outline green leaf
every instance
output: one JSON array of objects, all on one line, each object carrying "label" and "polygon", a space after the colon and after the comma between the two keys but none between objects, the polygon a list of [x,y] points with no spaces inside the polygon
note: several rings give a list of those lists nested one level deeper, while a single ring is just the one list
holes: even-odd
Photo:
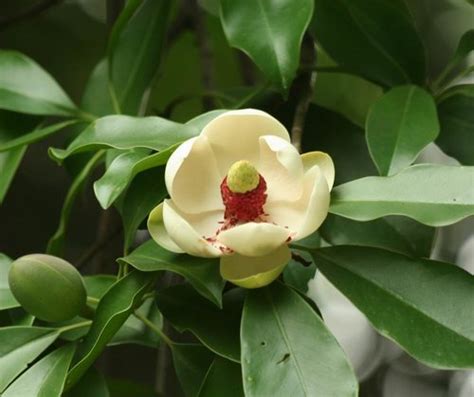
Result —
[{"label": "green leaf", "polygon": [[454,58],[457,59],[461,59],[465,57],[472,51],[474,51],[474,29],[471,29],[464,33],[461,38],[458,44],[458,46],[455,52]]},{"label": "green leaf", "polygon": [[102,59],[96,66],[90,75],[84,90],[84,93],[81,101],[81,105],[84,110],[98,116],[106,116],[114,113],[114,110],[108,84],[109,79],[108,76],[108,64],[107,59]]},{"label": "green leaf", "polygon": [[339,345],[314,310],[298,293],[280,283],[274,283],[265,288],[249,291],[244,308],[241,327],[242,365],[245,395],[249,397],[272,396],[276,397],[299,396],[328,396],[341,397],[357,395],[358,384],[352,369]]},{"label": "green leaf", "polygon": [[365,314],[369,320],[380,333],[400,344],[409,354],[430,367],[451,369],[456,368],[472,368],[474,364],[474,323],[471,316],[474,311],[474,277],[454,265],[423,259],[412,258],[396,253],[375,248],[346,246],[325,248],[311,252],[321,272]]},{"label": "green leaf", "polygon": [[373,221],[363,222],[355,221],[330,214],[326,219],[319,231],[323,238],[332,245],[347,245],[368,246],[382,248],[410,255],[425,257],[429,257],[431,252],[435,231],[435,229],[424,225],[405,217],[397,217],[393,216],[377,219]]},{"label": "green leaf", "polygon": [[0,153],[0,168],[2,171],[0,175],[0,204],[2,203],[19,166],[28,147],[24,146],[9,151]]},{"label": "green leaf", "polygon": [[371,108],[366,122],[366,137],[369,150],[380,175],[391,175],[395,174],[412,163],[423,149],[436,138],[439,132],[439,126],[435,103],[431,95],[422,89],[412,85],[408,85],[394,88],[382,96]]},{"label": "green leaf", "polygon": [[87,294],[87,296],[100,300],[106,293],[117,281],[117,276],[101,274],[97,274],[99,275],[87,276],[83,277],[84,282]]},{"label": "green leaf", "polygon": [[[108,346],[112,346],[124,344],[135,344],[153,348],[157,348],[160,342],[159,336],[139,319],[131,315],[108,344]],[[147,300],[135,311],[144,316],[160,330],[162,327],[162,316],[153,300]]]},{"label": "green leaf", "polygon": [[474,165],[474,152],[473,148],[474,134],[474,85],[458,85],[449,89],[442,95],[438,101],[438,112],[441,129],[440,134],[436,142],[445,153],[456,158],[463,164],[468,165]]},{"label": "green leaf", "polygon": [[160,291],[157,295],[157,304],[164,317],[180,332],[191,331],[204,345],[217,354],[236,362],[240,360],[239,328],[243,298],[242,290],[238,289],[232,290],[224,295],[223,309],[218,308],[200,296],[188,285],[179,285]]},{"label": "green leaf", "polygon": [[145,148],[159,151],[197,135],[200,131],[189,125],[176,123],[162,118],[151,116],[142,118],[119,115],[114,115],[101,118],[93,122],[70,144],[66,150],[50,148],[50,156],[57,161],[60,162],[71,155],[86,151],[96,150],[100,148],[112,148],[124,150],[138,148]]},{"label": "green leaf", "polygon": [[371,220],[388,215],[400,215],[407,216],[429,226],[443,226],[448,225],[474,214],[474,192],[472,185],[474,174],[474,167],[463,167],[423,164],[410,167],[391,177],[367,177],[338,186],[333,191],[330,209],[332,213],[356,220],[363,221]]},{"label": "green leaf", "polygon": [[[23,115],[16,113],[5,111],[0,111],[0,146],[7,142],[17,139],[26,131],[30,131],[35,128],[38,122],[38,117]],[[6,194],[18,168],[26,151],[26,145],[7,152],[0,153],[0,204],[1,204]]]},{"label": "green leaf", "polygon": [[172,253],[159,246],[156,242],[150,240],[140,246],[129,255],[119,259],[120,262],[127,263],[132,266],[141,271],[147,272],[154,271],[170,271],[185,277],[196,290],[201,295],[216,305],[221,306],[222,300],[222,292],[225,283],[220,275],[219,268],[219,264],[217,259],[196,257],[183,254],[178,254]]},{"label": "green leaf", "polygon": [[19,136],[18,138],[6,141],[0,143],[0,152],[2,152],[21,147],[25,145],[34,143],[43,139],[63,129],[68,126],[79,123],[76,119],[54,124],[42,128],[38,128],[29,133]]},{"label": "green leaf", "polygon": [[315,36],[325,50],[340,66],[349,71],[386,86],[393,86],[411,82],[423,85],[425,78],[425,51],[408,10],[402,0],[315,0],[315,14],[314,28]]},{"label": "green leaf", "polygon": [[174,344],[172,348],[173,361],[175,370],[181,386],[185,393],[186,397],[197,397],[202,383],[213,360],[214,354],[200,344]]},{"label": "green leaf", "polygon": [[154,281],[155,275],[134,271],[121,279],[108,290],[101,300],[97,308],[93,323],[88,333],[82,342],[78,346],[73,366],[69,373],[67,382],[68,387],[73,385],[87,370],[101,353],[107,344],[113,337],[125,322],[134,310],[140,305],[142,297],[150,288],[152,282]]},{"label": "green leaf", "polygon": [[365,140],[364,131],[359,127],[335,112],[324,109],[314,105],[310,105],[308,111],[305,124],[305,132],[303,136],[303,151],[323,151],[329,154],[332,158],[336,167],[336,183],[342,183],[369,175],[373,175],[377,173],[369,154]]},{"label": "green leaf", "polygon": [[[308,282],[315,277],[316,267],[311,258],[306,252],[298,251],[292,251],[292,258],[286,267],[283,272],[283,277],[285,284],[294,288],[304,294],[306,294],[308,287]],[[295,254],[301,260],[299,261],[295,260]],[[304,261],[303,265],[300,261]]]},{"label": "green leaf", "polygon": [[10,290],[8,280],[8,275],[9,271],[12,261],[9,257],[5,255],[0,253],[0,310],[4,310],[21,306],[16,300]]},{"label": "green leaf", "polygon": [[198,395],[200,397],[214,397],[218,396],[235,397],[244,397],[244,393],[243,389],[242,380],[241,366],[238,364],[221,357],[216,357],[209,368]]},{"label": "green leaf", "polygon": [[10,327],[0,328],[0,339],[2,342],[0,345],[0,374],[3,374],[0,378],[0,393],[4,390],[13,379],[26,368],[28,364],[32,361],[55,341],[59,334],[56,329],[25,326],[14,326]]},{"label": "green leaf", "polygon": [[4,397],[59,397],[61,396],[68,369],[74,353],[75,345],[67,345],[52,352],[30,368],[10,385],[2,395]]},{"label": "green leaf", "polygon": [[138,5],[136,1],[129,2],[123,12],[128,14],[126,18],[121,18],[113,32],[112,41],[109,48],[110,78],[121,112],[127,114],[137,114],[145,92],[150,86],[160,64],[162,51],[170,17],[172,2],[165,0],[144,0]]},{"label": "green leaf", "polygon": [[135,176],[139,173],[151,168],[157,167],[165,164],[178,145],[174,145],[169,148],[150,155],[148,150],[137,150],[124,153],[116,157],[109,166],[103,176],[94,183],[94,190],[97,198],[103,209],[108,209],[118,197],[123,193]]},{"label": "green leaf", "polygon": [[313,0],[281,0],[277,2],[271,2],[260,0],[244,0],[240,1],[226,0],[221,0],[221,19],[226,36],[231,46],[238,48],[248,54],[269,79],[284,91],[288,90],[295,75],[299,64],[300,54],[300,48],[303,36],[311,20],[313,12]]},{"label": "green leaf", "polygon": [[7,50],[0,50],[0,108],[23,113],[42,115],[73,116],[77,116],[79,111],[55,80],[34,61],[28,57],[18,52]]},{"label": "green leaf", "polygon": [[87,180],[97,165],[101,160],[103,156],[103,152],[99,151],[93,156],[89,160],[81,171],[74,179],[65,198],[61,212],[59,224],[57,229],[53,236],[49,239],[46,251],[48,254],[60,256],[64,249],[66,234],[66,229],[73,206],[77,196],[84,186]]},{"label": "green leaf", "polygon": [[65,397],[110,397],[110,394],[108,390],[107,384],[102,374],[97,371],[94,367],[91,367],[86,373],[78,382],[74,387],[65,394]]},{"label": "green leaf", "polygon": [[123,379],[107,379],[107,383],[110,391],[110,397],[166,397],[155,393],[153,385],[149,384],[144,384],[139,382]]},{"label": "green leaf", "polygon": [[124,195],[122,201],[119,206],[119,210],[122,216],[122,220],[124,229],[124,252],[128,253],[129,249],[133,242],[136,232],[140,225],[154,207],[160,203],[168,195],[164,181],[164,167],[154,169],[151,169],[140,174],[133,180]]}]

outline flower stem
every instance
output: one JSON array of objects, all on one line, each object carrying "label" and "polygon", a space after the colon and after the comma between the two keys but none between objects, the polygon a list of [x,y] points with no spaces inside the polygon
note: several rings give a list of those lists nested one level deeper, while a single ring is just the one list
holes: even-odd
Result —
[{"label": "flower stem", "polygon": [[81,328],[88,326],[92,324],[92,320],[87,320],[82,322],[73,324],[59,328],[58,329],[59,332],[62,333],[76,329]]}]

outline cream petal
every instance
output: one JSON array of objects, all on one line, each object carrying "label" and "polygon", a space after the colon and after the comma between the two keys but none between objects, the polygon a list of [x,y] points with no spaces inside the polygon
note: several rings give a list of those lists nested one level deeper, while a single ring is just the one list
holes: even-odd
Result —
[{"label": "cream petal", "polygon": [[150,214],[147,223],[148,229],[152,238],[156,242],[161,246],[169,251],[177,253],[184,253],[184,251],[172,240],[167,231],[164,225],[163,218],[163,203],[161,203],[153,209]]},{"label": "cream petal", "polygon": [[260,158],[257,167],[258,171],[264,178],[267,184],[267,202],[280,200],[293,201],[297,199],[301,196],[303,186],[302,182],[304,174],[303,165],[301,158],[296,148],[289,142],[279,137],[266,135],[259,138],[260,148]]},{"label": "cream petal", "polygon": [[[218,257],[222,255],[222,251],[218,248],[206,240],[203,236],[202,230],[198,230],[193,226],[199,224],[196,218],[200,218],[202,223],[208,228],[210,223],[207,217],[210,213],[205,213],[194,216],[193,223],[186,219],[184,214],[179,210],[172,200],[165,200],[163,206],[163,217],[164,225],[170,237],[182,250],[191,255],[202,257]],[[192,218],[192,214],[187,216]]]},{"label": "cream petal", "polygon": [[224,209],[220,193],[220,184],[224,176],[219,173],[215,157],[206,137],[196,137],[185,142],[173,153],[168,161],[165,172],[165,180],[168,191],[174,203],[183,211],[187,213],[196,213],[220,209]]},{"label": "cream petal", "polygon": [[277,225],[262,222],[258,223],[254,222],[250,222],[236,226],[221,232],[217,237],[219,242],[241,255],[253,257],[265,255],[273,251],[286,242],[290,234],[289,230]]},{"label": "cream petal", "polygon": [[301,155],[301,159],[304,167],[305,172],[312,168],[313,166],[318,165],[326,179],[328,185],[329,191],[331,191],[334,183],[335,175],[335,169],[333,161],[331,157],[326,153],[318,151],[314,151],[312,152],[308,152]]},{"label": "cream petal", "polygon": [[249,257],[237,254],[221,257],[220,262],[220,272],[222,277],[236,285],[245,288],[258,288],[268,285],[278,277],[288,263],[291,257],[291,252],[287,245],[283,245],[266,255],[257,257]]},{"label": "cream petal", "polygon": [[238,160],[247,160],[255,164],[257,163],[259,155],[258,150],[258,140],[260,136],[267,135],[273,135],[281,138],[289,142],[290,140],[289,135],[285,127],[276,119],[263,111],[252,109],[243,109],[224,113],[212,120],[202,131],[201,136],[206,136],[216,156],[217,162],[222,174],[226,174],[231,165]]},{"label": "cream petal", "polygon": [[326,217],[329,209],[330,195],[326,180],[318,166],[314,166],[305,173],[303,182],[304,186],[303,192],[301,198],[294,202],[273,202],[265,206],[266,211],[269,215],[271,221],[281,226],[289,228],[294,234],[291,239],[295,241],[302,239],[317,230]]}]

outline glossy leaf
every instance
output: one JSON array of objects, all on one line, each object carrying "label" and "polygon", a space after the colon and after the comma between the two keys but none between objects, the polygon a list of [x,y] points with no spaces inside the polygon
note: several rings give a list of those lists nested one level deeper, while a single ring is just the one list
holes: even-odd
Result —
[{"label": "glossy leaf", "polygon": [[172,349],[173,361],[174,367],[181,386],[185,393],[186,397],[197,397],[204,378],[214,358],[214,354],[200,344],[174,344]]},{"label": "glossy leaf", "polygon": [[168,195],[164,181],[164,167],[151,169],[140,174],[133,180],[125,193],[121,202],[118,207],[121,214],[124,230],[124,251],[127,253],[133,242],[137,230],[141,224],[155,206],[159,204]]},{"label": "glossy leaf", "polygon": [[67,382],[68,386],[73,385],[88,369],[102,352],[106,345],[120,328],[135,309],[140,305],[142,297],[150,288],[155,276],[154,274],[148,274],[134,271],[121,279],[108,290],[101,300],[97,308],[93,323],[88,333],[82,342],[78,346],[73,366],[69,373]]},{"label": "glossy leaf", "polygon": [[474,276],[453,265],[435,261],[414,258],[376,248],[341,246],[320,249],[312,252],[319,270],[363,312],[379,332],[398,343],[413,357],[431,367],[438,368],[472,368],[474,364],[474,323],[471,316],[474,311]]},{"label": "glossy leaf", "polygon": [[[136,344],[153,348],[157,348],[160,342],[160,339],[158,335],[139,319],[134,316],[130,316],[108,344],[108,346],[112,346],[124,344]],[[135,311],[144,316],[160,330],[162,327],[162,316],[153,300],[147,300]]]},{"label": "glossy leaf", "polygon": [[221,19],[226,36],[231,46],[238,48],[248,54],[269,79],[283,90],[288,90],[295,75],[299,64],[301,41],[313,14],[313,2],[309,0],[282,0],[278,1],[250,0],[235,1],[231,0],[221,0]]},{"label": "glossy leaf", "polygon": [[425,61],[423,44],[417,33],[410,14],[402,0],[315,0],[315,14],[314,28],[315,36],[325,50],[340,66],[349,71],[386,86],[393,86],[411,82],[423,85],[425,78]]},{"label": "glossy leaf", "polygon": [[61,397],[68,369],[74,353],[75,345],[67,345],[54,351],[35,364],[12,383],[2,395],[2,397]]},{"label": "glossy leaf", "polygon": [[0,143],[0,152],[2,152],[21,147],[25,145],[34,143],[43,139],[63,129],[68,126],[78,123],[79,121],[73,120],[63,122],[50,125],[46,127],[38,128],[29,133],[20,136],[15,139],[10,140],[6,141]]},{"label": "glossy leaf", "polygon": [[164,317],[180,332],[190,331],[206,346],[215,353],[234,361],[238,362],[240,358],[239,329],[243,298],[241,290],[237,289],[230,291],[224,295],[223,309],[218,308],[198,295],[189,285],[179,285],[160,291],[157,295],[157,304]]},{"label": "glossy leaf", "polygon": [[129,12],[128,7],[132,8],[130,17],[118,22],[126,22],[114,29],[112,40],[109,48],[110,78],[118,104],[122,113],[134,115],[138,113],[142,98],[145,92],[149,87],[156,73],[161,61],[161,55],[170,17],[172,2],[165,0],[144,0],[138,5],[136,1],[128,3],[124,12]]},{"label": "glossy leaf", "polygon": [[64,397],[110,397],[107,384],[102,374],[101,374],[93,367],[91,367],[75,386],[66,393]]},{"label": "glossy leaf", "polygon": [[106,59],[102,59],[95,67],[90,75],[84,90],[81,102],[81,105],[84,110],[98,116],[106,116],[114,113],[114,110],[109,90],[108,80],[108,63]]},{"label": "glossy leaf", "polygon": [[249,397],[272,396],[328,396],[341,397],[357,395],[358,384],[354,374],[340,346],[313,309],[298,293],[280,283],[274,283],[265,288],[249,291],[244,308],[241,327],[242,365],[245,395]]},{"label": "glossy leaf", "polygon": [[438,102],[438,112],[441,129],[440,134],[436,142],[445,153],[456,158],[463,164],[468,165],[474,165],[474,85],[459,85],[451,88],[444,93],[440,98]]},{"label": "glossy leaf", "polygon": [[28,57],[18,52],[7,50],[0,50],[0,69],[2,72],[0,75],[0,108],[23,113],[42,115],[73,116],[78,115],[78,110],[66,94],[53,78],[34,61]]},{"label": "glossy leaf", "polygon": [[70,144],[66,150],[56,149],[50,149],[50,155],[56,160],[60,162],[72,154],[103,148],[127,149],[142,148],[152,149],[159,151],[196,135],[200,132],[189,125],[176,123],[162,118],[152,116],[141,118],[119,115],[114,115],[101,118],[93,122]]},{"label": "glossy leaf", "polygon": [[97,275],[87,276],[83,278],[88,298],[89,296],[99,301],[106,293],[117,281],[117,277],[112,275],[98,274]]},{"label": "glossy leaf", "polygon": [[11,265],[12,261],[9,257],[5,255],[0,253],[0,310],[11,309],[9,308],[19,307],[20,305],[16,300],[10,290],[8,280],[8,275]]},{"label": "glossy leaf", "polygon": [[238,364],[222,357],[215,357],[206,375],[199,392],[198,397],[213,397],[217,396],[236,397],[244,397],[244,393],[243,389],[242,380],[241,366]]},{"label": "glossy leaf", "polygon": [[388,215],[400,215],[407,216],[427,225],[432,226],[441,226],[448,225],[474,214],[474,191],[472,187],[472,181],[474,177],[474,167],[461,167],[423,164],[410,167],[392,177],[367,177],[344,184],[333,189],[330,212],[352,219],[362,221],[372,220]]},{"label": "glossy leaf", "polygon": [[393,175],[413,163],[420,151],[435,139],[439,132],[439,126],[435,103],[430,94],[418,87],[410,85],[394,88],[381,97],[371,108],[366,122],[366,137],[369,150],[380,175]]},{"label": "glossy leaf", "polygon": [[308,287],[308,282],[315,277],[316,267],[310,256],[306,252],[300,251],[292,251],[292,258],[286,267],[283,272],[283,277],[285,284],[294,288],[304,294],[306,294]]},{"label": "glossy leaf", "polygon": [[196,290],[201,295],[212,302],[216,305],[221,306],[222,300],[222,292],[225,282],[220,276],[218,259],[204,258],[195,257],[184,254],[178,254],[172,253],[159,246],[155,241],[149,240],[127,256],[119,259],[120,262],[127,263],[132,266],[141,271],[147,272],[154,271],[170,271],[185,277]]},{"label": "glossy leaf", "polygon": [[64,201],[60,216],[59,224],[53,236],[49,239],[46,251],[48,254],[60,256],[64,249],[66,235],[66,231],[72,209],[77,196],[82,189],[97,165],[101,160],[103,156],[103,153],[99,151],[93,156],[89,160],[75,178],[70,186]]},{"label": "glossy leaf", "polygon": [[2,342],[0,345],[0,374],[3,374],[0,378],[0,393],[4,390],[13,379],[27,367],[27,365],[37,357],[56,340],[60,332],[54,329],[25,326],[14,326],[10,327],[0,328],[0,339]]},{"label": "glossy leaf", "polygon": [[419,223],[409,218],[391,216],[365,222],[354,221],[349,219],[330,214],[326,219],[319,231],[323,238],[332,245],[347,245],[368,246],[382,248],[410,255],[425,257],[429,257],[431,252],[435,231],[435,229]]},{"label": "glossy leaf", "polygon": [[94,190],[97,198],[103,209],[107,209],[122,194],[129,184],[137,174],[151,168],[157,167],[165,164],[178,145],[174,145],[169,148],[150,155],[148,150],[139,150],[127,152],[117,156],[109,166],[103,176],[94,183]]},{"label": "glossy leaf", "polygon": [[377,171],[373,164],[368,151],[364,136],[364,131],[359,127],[335,112],[330,111],[314,105],[310,105],[305,124],[305,132],[303,136],[303,151],[323,151],[329,154],[332,158],[336,167],[336,184],[346,182],[369,175],[376,175]]},{"label": "glossy leaf", "polygon": [[[17,139],[26,132],[33,130],[38,123],[38,118],[34,116],[21,115],[16,113],[5,111],[0,111],[0,146],[7,142]],[[0,204],[1,204],[7,192],[25,153],[27,148],[26,146],[22,146],[7,152],[0,152]]]},{"label": "glossy leaf", "polygon": [[474,51],[474,29],[469,30],[463,34],[458,44],[458,46],[455,52],[454,58],[457,59],[461,59],[465,57],[472,51]]}]

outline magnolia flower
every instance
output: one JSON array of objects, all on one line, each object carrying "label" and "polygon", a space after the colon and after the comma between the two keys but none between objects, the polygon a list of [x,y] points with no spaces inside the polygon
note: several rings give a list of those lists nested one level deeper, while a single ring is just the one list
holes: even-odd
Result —
[{"label": "magnolia flower", "polygon": [[243,287],[254,288],[266,285],[278,277],[290,259],[289,242],[302,239],[315,231],[321,224],[327,215],[334,178],[334,167],[331,158],[323,152],[312,152],[301,155],[291,144],[288,132],[280,122],[265,112],[252,109],[225,112],[209,122],[198,136],[182,143],[172,155],[167,164],[165,174],[166,187],[171,198],[158,205],[150,214],[148,228],[154,240],[168,251],[202,257],[220,257],[220,271],[223,278]]}]

